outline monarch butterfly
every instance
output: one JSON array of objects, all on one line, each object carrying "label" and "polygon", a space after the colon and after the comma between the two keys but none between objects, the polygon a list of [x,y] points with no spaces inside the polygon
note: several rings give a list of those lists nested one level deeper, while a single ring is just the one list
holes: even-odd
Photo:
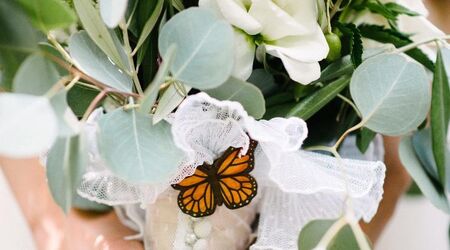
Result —
[{"label": "monarch butterfly", "polygon": [[194,217],[203,217],[213,214],[217,206],[224,204],[228,209],[236,209],[244,206],[250,203],[257,193],[257,184],[255,179],[249,173],[254,169],[254,151],[257,145],[257,141],[251,140],[249,149],[246,155],[239,157],[240,148],[229,147],[224,154],[211,165],[205,163],[197,167],[194,174],[187,177],[177,184],[172,185],[173,189],[180,190],[178,197],[178,207],[185,213]]}]

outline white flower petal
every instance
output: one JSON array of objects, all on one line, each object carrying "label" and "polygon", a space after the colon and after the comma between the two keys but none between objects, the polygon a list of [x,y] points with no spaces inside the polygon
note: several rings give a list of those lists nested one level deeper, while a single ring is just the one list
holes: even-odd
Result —
[{"label": "white flower petal", "polygon": [[244,4],[244,3],[239,0],[215,0],[217,6],[220,10],[223,17],[230,23],[236,27],[241,29],[252,36],[261,32],[262,28],[261,24],[253,17],[248,13]]},{"label": "white flower petal", "polygon": [[309,27],[317,22],[318,15],[318,11],[316,2],[317,0],[273,0],[273,2],[296,20],[297,22]]},{"label": "white flower petal", "polygon": [[286,69],[288,73],[290,78],[295,81],[304,85],[306,85],[319,78],[320,76],[320,66],[318,62],[304,62],[296,60],[285,55],[276,50],[275,50],[268,54],[270,54],[279,58],[282,60],[283,64]]},{"label": "white flower petal", "polygon": [[235,33],[234,48],[234,63],[235,63],[232,75],[244,81],[248,79],[252,73],[254,56],[255,56],[255,44],[246,34],[239,30],[235,30],[234,35]]},{"label": "white flower petal", "polygon": [[304,62],[316,62],[326,58],[329,48],[325,38],[318,24],[316,24],[316,32],[306,36],[299,36],[287,37],[274,42],[270,44],[265,45],[267,53],[277,56],[272,51],[277,51],[284,54],[290,58]]},{"label": "white flower petal", "polygon": [[300,23],[286,12],[270,0],[254,0],[250,8],[249,13],[253,17],[260,22],[264,29],[261,32],[265,40],[271,41],[279,39],[288,36],[292,36],[303,35],[311,32],[314,27],[310,27],[308,24]]}]

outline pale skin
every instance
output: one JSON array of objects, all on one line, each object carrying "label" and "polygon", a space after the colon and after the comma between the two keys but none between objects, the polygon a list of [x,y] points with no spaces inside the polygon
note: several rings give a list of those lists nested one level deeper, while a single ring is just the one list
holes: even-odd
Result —
[{"label": "pale skin", "polygon": [[[127,241],[122,238],[135,233],[121,224],[113,211],[105,214],[98,214],[72,209],[66,216],[54,202],[49,192],[44,169],[39,163],[38,159],[17,160],[0,157],[0,165],[10,185],[26,219],[32,231],[38,249],[47,250],[76,250],[80,249],[89,250],[119,250],[123,249],[138,250],[143,249],[143,245],[137,241]],[[385,155],[385,161],[387,168],[384,190],[384,195],[376,215],[369,224],[361,223],[363,229],[374,244],[394,212],[399,199],[411,184],[411,179],[399,160],[398,147],[400,139],[396,137],[384,137]],[[434,23],[446,33],[450,33],[450,17],[448,13],[450,6],[450,0],[426,0],[425,2],[431,13],[430,18]]]}]

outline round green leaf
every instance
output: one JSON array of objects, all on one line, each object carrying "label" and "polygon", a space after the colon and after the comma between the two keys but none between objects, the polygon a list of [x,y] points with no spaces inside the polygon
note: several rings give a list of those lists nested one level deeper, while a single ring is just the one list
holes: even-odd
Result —
[{"label": "round green leaf", "polygon": [[357,68],[352,77],[350,85],[350,89],[353,100],[363,116],[364,125],[373,131],[387,135],[401,135],[409,132],[418,127],[425,118],[430,107],[431,97],[429,87],[429,82],[424,68],[420,65],[408,59],[404,56],[396,54],[384,54],[368,59]]},{"label": "round green leaf", "polygon": [[233,31],[229,24],[215,16],[215,14],[209,10],[200,8],[190,8],[176,15],[172,18],[163,26],[159,39],[159,49],[161,55],[165,55],[170,46],[174,43],[177,47],[175,59],[172,64],[170,69],[173,77],[178,80],[192,87],[200,89],[210,89],[218,86],[227,80],[231,73],[233,65]]},{"label": "round green leaf", "polygon": [[80,69],[90,76],[103,83],[118,90],[126,92],[131,92],[133,84],[130,76],[121,70],[115,65],[112,62],[94,42],[85,31],[81,31],[72,35],[69,42],[69,47],[70,53]]},{"label": "round green leaf", "polygon": [[124,111],[123,109],[119,108],[101,117],[99,122],[100,132],[98,139],[99,145],[99,149],[109,168],[120,177],[132,182],[144,183],[152,183],[168,181],[175,171],[181,162],[184,155],[181,150],[177,148],[173,142],[170,125],[166,122],[162,121],[155,125],[152,124],[152,117],[144,114],[135,110]]},{"label": "round green leaf", "polygon": [[242,104],[247,113],[257,119],[262,118],[265,112],[265,101],[260,89],[252,84],[246,82],[233,77],[217,88],[204,91],[210,95],[210,96],[220,100],[225,100],[236,101]]},{"label": "round green leaf", "polygon": [[47,98],[23,94],[1,93],[0,96],[0,154],[11,157],[24,158],[36,156],[48,150],[53,143],[57,135],[58,131],[57,119],[49,101]]},{"label": "round green leaf", "polygon": [[22,64],[18,70],[14,78],[13,85],[13,91],[15,92],[36,95],[43,95],[59,80],[60,76],[58,71],[54,64],[47,59],[41,55],[36,54],[28,57]]}]

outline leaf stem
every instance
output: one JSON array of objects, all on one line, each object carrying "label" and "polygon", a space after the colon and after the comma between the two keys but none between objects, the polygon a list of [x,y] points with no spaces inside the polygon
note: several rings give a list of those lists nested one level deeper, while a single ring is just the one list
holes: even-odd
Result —
[{"label": "leaf stem", "polygon": [[352,107],[357,114],[361,119],[362,115],[354,103],[348,98],[340,94],[337,95],[337,96]]},{"label": "leaf stem", "polygon": [[394,51],[397,53],[402,53],[408,51],[417,47],[428,43],[437,41],[442,40],[450,40],[450,34],[448,34],[443,36],[430,38],[420,41],[409,44],[399,48]]},{"label": "leaf stem", "polygon": [[327,231],[323,236],[316,247],[314,248],[321,249],[327,249],[328,246],[331,242],[336,236],[339,232],[347,223],[345,216],[341,216]]},{"label": "leaf stem", "polygon": [[56,39],[49,33],[47,36],[47,38],[58,51],[64,58],[67,61],[71,64],[74,65],[74,62],[70,55],[68,53]]},{"label": "leaf stem", "polygon": [[86,122],[89,116],[93,111],[101,100],[108,94],[110,90],[106,89],[103,89],[93,100],[90,104],[87,109],[83,115],[81,122]]},{"label": "leaf stem", "polygon": [[336,142],[335,144],[332,148],[335,150],[336,150],[345,138],[346,136],[352,132],[357,130],[363,127],[365,123],[365,120],[363,120],[354,126],[345,131],[341,136]]},{"label": "leaf stem", "polygon": [[132,54],[132,50],[130,45],[128,33],[128,27],[125,21],[126,20],[122,20],[121,24],[119,25],[122,31],[124,43],[125,50],[127,57],[130,69],[130,74],[133,79],[133,80],[136,90],[141,97],[144,93],[141,86],[137,73],[134,62]]}]

